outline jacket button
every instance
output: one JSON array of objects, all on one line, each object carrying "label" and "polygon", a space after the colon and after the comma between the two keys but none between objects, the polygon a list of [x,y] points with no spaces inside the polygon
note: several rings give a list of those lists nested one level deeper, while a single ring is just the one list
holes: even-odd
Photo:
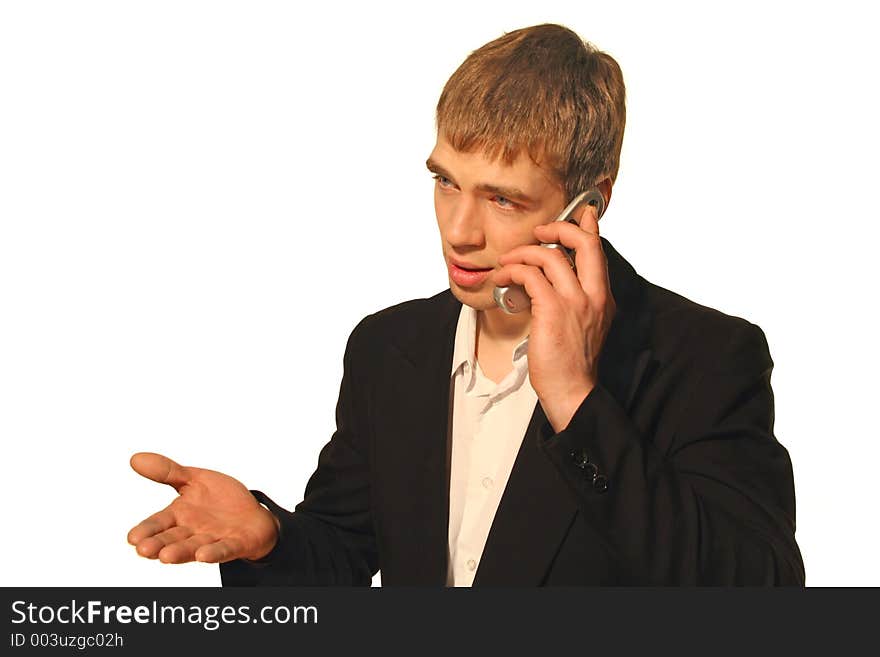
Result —
[{"label": "jacket button", "polygon": [[593,489],[598,493],[604,493],[608,490],[608,485],[607,476],[601,475],[596,475],[593,479]]},{"label": "jacket button", "polygon": [[587,481],[591,483],[595,481],[596,477],[599,476],[599,472],[598,468],[595,464],[589,463],[584,466],[583,475]]},{"label": "jacket button", "polygon": [[573,462],[578,468],[583,469],[589,464],[589,456],[587,450],[584,448],[579,448],[581,449],[574,450],[569,454]]}]

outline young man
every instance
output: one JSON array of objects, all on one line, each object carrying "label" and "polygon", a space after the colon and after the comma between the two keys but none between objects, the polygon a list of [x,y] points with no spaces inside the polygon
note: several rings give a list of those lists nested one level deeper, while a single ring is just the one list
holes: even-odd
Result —
[{"label": "young man", "polygon": [[[599,233],[597,209],[586,204],[575,213],[580,225],[550,223],[578,192],[596,187],[608,203],[617,171],[625,120],[623,81],[617,64],[562,26],[544,25],[509,33],[472,53],[446,84],[437,108],[437,142],[426,164],[436,178],[435,207],[451,288],[430,298],[407,302],[367,317],[353,330],[347,346],[334,435],[322,451],[302,502],[291,513],[224,474],[180,466],[157,454],[135,454],[131,465],[146,477],[175,486],[180,495],[169,507],[136,526],[128,536],[140,555],[174,563],[195,560],[220,563],[224,584],[367,584],[380,568],[384,585],[803,584],[805,572],[795,538],[794,493],[789,455],[773,436],[772,362],[762,330],[748,322],[696,304],[642,279]],[[509,315],[495,304],[493,288],[521,284],[532,300],[529,311]],[[538,245],[557,242],[575,251],[574,268],[560,251]]]}]

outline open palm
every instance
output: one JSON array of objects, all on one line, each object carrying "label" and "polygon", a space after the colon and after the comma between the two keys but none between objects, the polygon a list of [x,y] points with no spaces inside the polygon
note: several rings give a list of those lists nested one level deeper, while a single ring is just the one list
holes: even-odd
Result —
[{"label": "open palm", "polygon": [[218,563],[241,558],[257,559],[267,554],[277,542],[278,524],[273,515],[259,503],[244,485],[235,479],[219,472],[198,468],[182,466],[162,455],[151,453],[138,453],[131,457],[131,467],[145,478],[174,487],[179,494],[166,508],[147,518],[130,530],[127,541],[135,546],[139,555],[169,563],[182,563],[194,561]]}]

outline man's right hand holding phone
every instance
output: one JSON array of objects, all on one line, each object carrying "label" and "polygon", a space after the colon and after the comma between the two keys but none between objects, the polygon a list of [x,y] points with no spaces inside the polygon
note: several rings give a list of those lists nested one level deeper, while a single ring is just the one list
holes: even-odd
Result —
[{"label": "man's right hand holding phone", "polygon": [[274,515],[261,505],[242,483],[220,472],[198,468],[182,466],[162,455],[151,453],[138,453],[131,457],[131,467],[141,475],[154,481],[172,486],[179,493],[169,506],[139,523],[128,534],[128,542],[135,546],[139,555],[167,563],[182,563],[194,561],[218,563],[239,559],[257,560],[269,553],[278,541],[279,524]]}]

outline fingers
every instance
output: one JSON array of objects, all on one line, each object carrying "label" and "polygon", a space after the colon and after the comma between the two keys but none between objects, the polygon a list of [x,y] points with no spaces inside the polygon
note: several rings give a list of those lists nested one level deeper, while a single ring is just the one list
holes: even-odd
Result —
[{"label": "fingers", "polygon": [[205,534],[197,534],[188,537],[181,541],[163,547],[158,553],[158,557],[161,562],[171,564],[175,564],[191,562],[196,560],[196,553],[201,546],[209,545],[215,542],[215,537]]},{"label": "fingers", "polygon": [[576,222],[579,227],[586,232],[599,234],[599,218],[598,209],[595,205],[584,204],[578,209]]},{"label": "fingers", "polygon": [[238,539],[230,537],[199,547],[194,554],[197,561],[208,563],[220,563],[243,557],[244,555],[244,547],[242,542]]},{"label": "fingers", "polygon": [[169,507],[147,518],[130,530],[127,537],[128,542],[133,545],[138,545],[141,541],[173,527],[177,524],[173,513]]},{"label": "fingers", "polygon": [[196,553],[201,546],[209,545],[215,542],[215,537],[207,534],[193,534],[189,528],[181,527],[175,527],[144,539],[138,543],[136,549],[139,555],[151,559],[158,559],[164,563],[173,564],[186,563],[196,560]]},{"label": "fingers", "polygon": [[[534,245],[526,245],[515,248],[499,257],[499,263],[503,265],[523,264],[541,268],[546,278],[556,290],[564,296],[571,297],[578,294],[582,294],[582,289],[568,259],[559,248],[550,248]],[[499,277],[496,273],[496,284],[503,285],[507,283],[498,283]]]},{"label": "fingers", "polygon": [[586,227],[580,227],[564,222],[556,222],[536,227],[534,232],[537,238],[545,242],[558,242],[576,251],[575,258],[577,277],[584,292],[597,304],[602,305],[609,294],[610,284],[607,268],[607,263],[599,235],[595,207],[585,206],[590,210],[584,213]]},{"label": "fingers", "polygon": [[506,286],[515,283],[524,287],[534,306],[546,303],[554,297],[558,297],[549,281],[538,267],[524,264],[510,264],[495,272],[495,285],[500,286]]},{"label": "fingers", "polygon": [[168,458],[159,454],[144,452],[133,454],[130,460],[131,467],[139,474],[158,483],[168,484],[178,490],[189,482],[190,476],[189,468],[180,465]]},{"label": "fingers", "polygon": [[[192,536],[192,532],[189,528],[177,526],[149,537],[143,539],[137,543],[136,550],[139,555],[148,558],[154,559],[160,556],[160,553],[167,547]],[[165,559],[159,559],[165,561]]]}]

